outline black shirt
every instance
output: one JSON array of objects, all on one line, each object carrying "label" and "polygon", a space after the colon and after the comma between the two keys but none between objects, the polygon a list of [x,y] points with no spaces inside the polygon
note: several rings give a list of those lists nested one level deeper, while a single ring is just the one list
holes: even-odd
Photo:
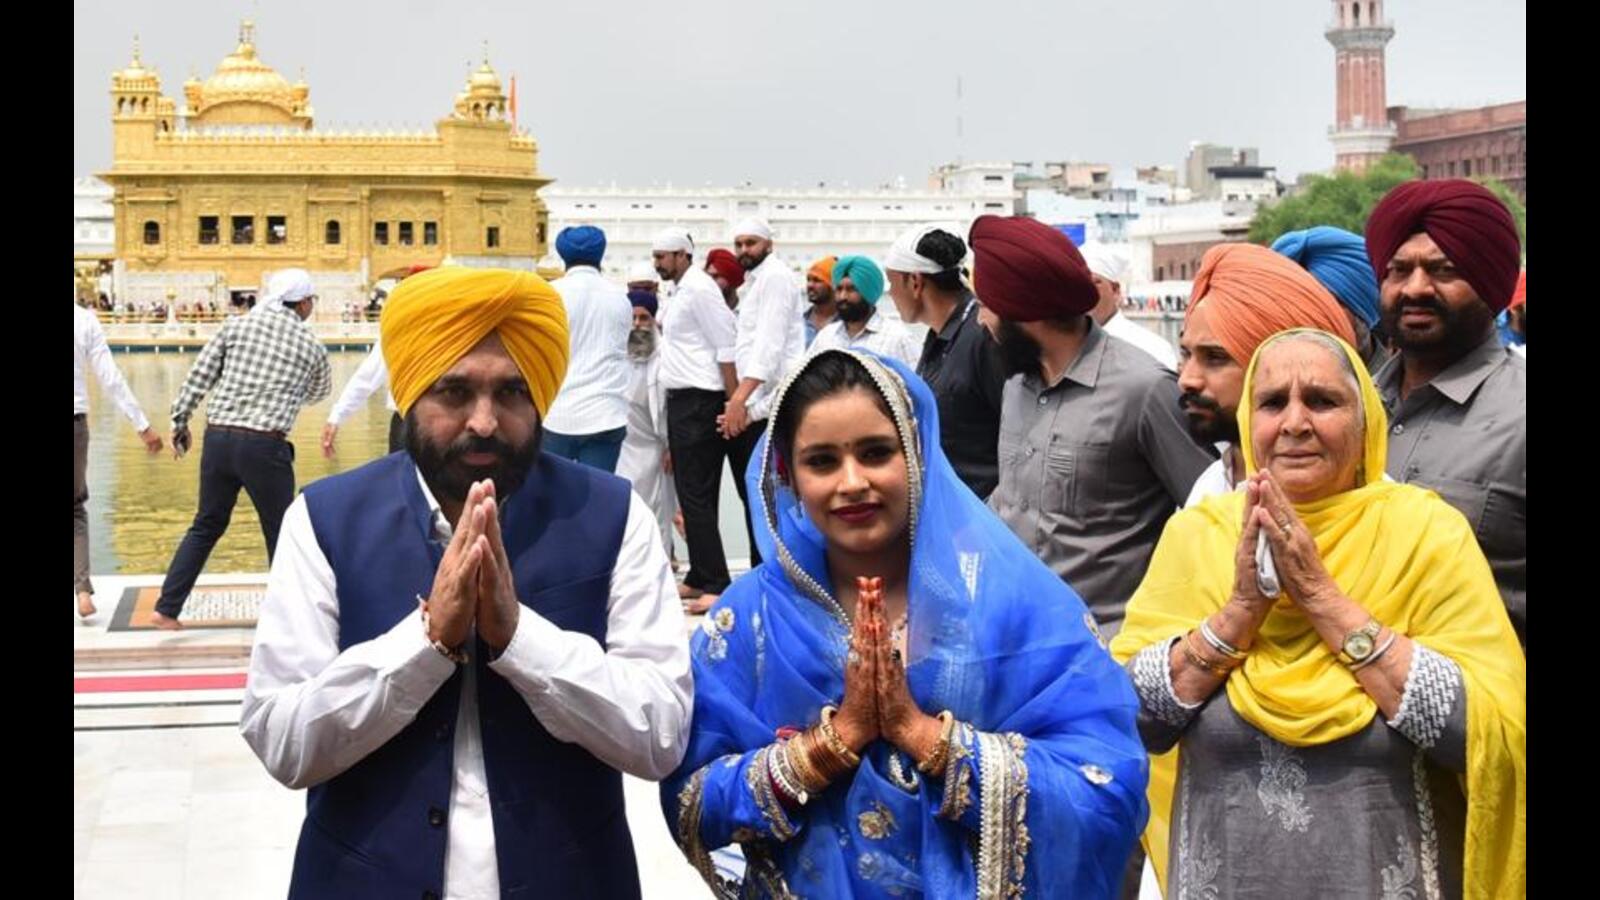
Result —
[{"label": "black shirt", "polygon": [[978,320],[976,298],[968,297],[938,332],[929,331],[916,372],[929,384],[938,402],[941,446],[959,477],[980,499],[988,497],[998,483],[997,453],[1003,390],[1006,379],[997,345]]}]

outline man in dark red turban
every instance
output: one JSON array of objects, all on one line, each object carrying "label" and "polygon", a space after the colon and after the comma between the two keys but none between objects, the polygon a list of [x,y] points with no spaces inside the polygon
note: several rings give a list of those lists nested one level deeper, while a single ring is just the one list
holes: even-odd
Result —
[{"label": "man in dark red turban", "polygon": [[736,307],[738,303],[737,289],[743,285],[745,280],[745,272],[732,252],[724,248],[715,248],[709,251],[705,268],[706,273],[711,276],[722,292],[725,300],[730,309]]},{"label": "man in dark red turban", "polygon": [[988,504],[1087,604],[1107,640],[1120,626],[1125,604],[1140,581],[1166,520],[1187,496],[1194,481],[1213,459],[1209,451],[1192,441],[1179,406],[1176,375],[1139,347],[1107,334],[1090,315],[1100,297],[1084,258],[1064,233],[1032,219],[982,216],[973,224],[969,242],[975,256],[973,286],[984,307],[979,317],[998,339],[1010,376],[1003,389],[999,435],[999,481]]},{"label": "man in dark red turban", "polygon": [[1411,181],[1390,191],[1373,211],[1366,229],[1368,252],[1380,282],[1381,321],[1399,353],[1378,370],[1374,379],[1389,411],[1388,475],[1433,489],[1467,516],[1488,559],[1518,636],[1524,636],[1526,605],[1526,402],[1525,361],[1500,344],[1493,319],[1513,298],[1520,266],[1520,247],[1513,216],[1485,187],[1465,180]]}]

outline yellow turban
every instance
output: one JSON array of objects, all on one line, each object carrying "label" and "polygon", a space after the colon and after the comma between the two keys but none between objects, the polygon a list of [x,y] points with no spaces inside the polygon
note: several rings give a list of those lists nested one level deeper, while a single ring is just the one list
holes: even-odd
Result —
[{"label": "yellow turban", "polygon": [[502,269],[483,269],[452,266],[431,269],[406,278],[389,296],[380,319],[380,338],[393,397],[402,415],[444,374],[491,332],[497,333],[527,382],[540,415],[544,415],[564,380],[569,358],[568,323],[562,299],[553,287],[533,273]]}]

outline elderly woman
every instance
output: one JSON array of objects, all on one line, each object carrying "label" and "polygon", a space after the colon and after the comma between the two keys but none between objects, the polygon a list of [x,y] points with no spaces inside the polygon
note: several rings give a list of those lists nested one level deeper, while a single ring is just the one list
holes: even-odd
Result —
[{"label": "elderly woman", "polygon": [[[1137,700],[1127,677],[1098,643],[1085,605],[961,484],[939,447],[937,406],[927,386],[901,363],[851,351],[829,350],[813,355],[784,384],[750,477],[763,503],[763,564],[725,592],[692,641],[696,694],[690,748],[682,766],[662,784],[667,820],[686,856],[722,896],[899,897],[1111,896],[1144,817],[1145,756],[1135,731]],[[737,841],[748,863],[741,885],[720,880],[708,852]]]},{"label": "elderly woman", "polygon": [[1261,344],[1245,377],[1238,424],[1249,477],[1243,490],[1211,498],[1171,518],[1112,650],[1131,672],[1141,701],[1140,734],[1156,757],[1151,776],[1151,823],[1144,840],[1169,896],[1521,897],[1525,887],[1525,661],[1483,555],[1462,515],[1429,491],[1384,480],[1386,415],[1365,368],[1351,346],[1323,332],[1294,329]]}]

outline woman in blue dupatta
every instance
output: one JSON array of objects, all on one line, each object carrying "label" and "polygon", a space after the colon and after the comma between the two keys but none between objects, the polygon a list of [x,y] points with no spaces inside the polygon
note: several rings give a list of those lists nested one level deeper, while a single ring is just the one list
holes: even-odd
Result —
[{"label": "woman in blue dupatta", "polygon": [[[720,896],[897,897],[1113,896],[1146,814],[1147,757],[1136,732],[1137,699],[1128,677],[1101,646],[1086,606],[960,482],[940,448],[936,402],[926,384],[896,360],[831,349],[811,357],[781,387],[769,428],[747,475],[764,513],[757,535],[764,562],[725,592],[692,639],[696,705],[687,757],[662,786],[662,806],[681,849]],[[732,843],[741,844],[748,865],[742,884],[719,878],[709,852]]]}]

